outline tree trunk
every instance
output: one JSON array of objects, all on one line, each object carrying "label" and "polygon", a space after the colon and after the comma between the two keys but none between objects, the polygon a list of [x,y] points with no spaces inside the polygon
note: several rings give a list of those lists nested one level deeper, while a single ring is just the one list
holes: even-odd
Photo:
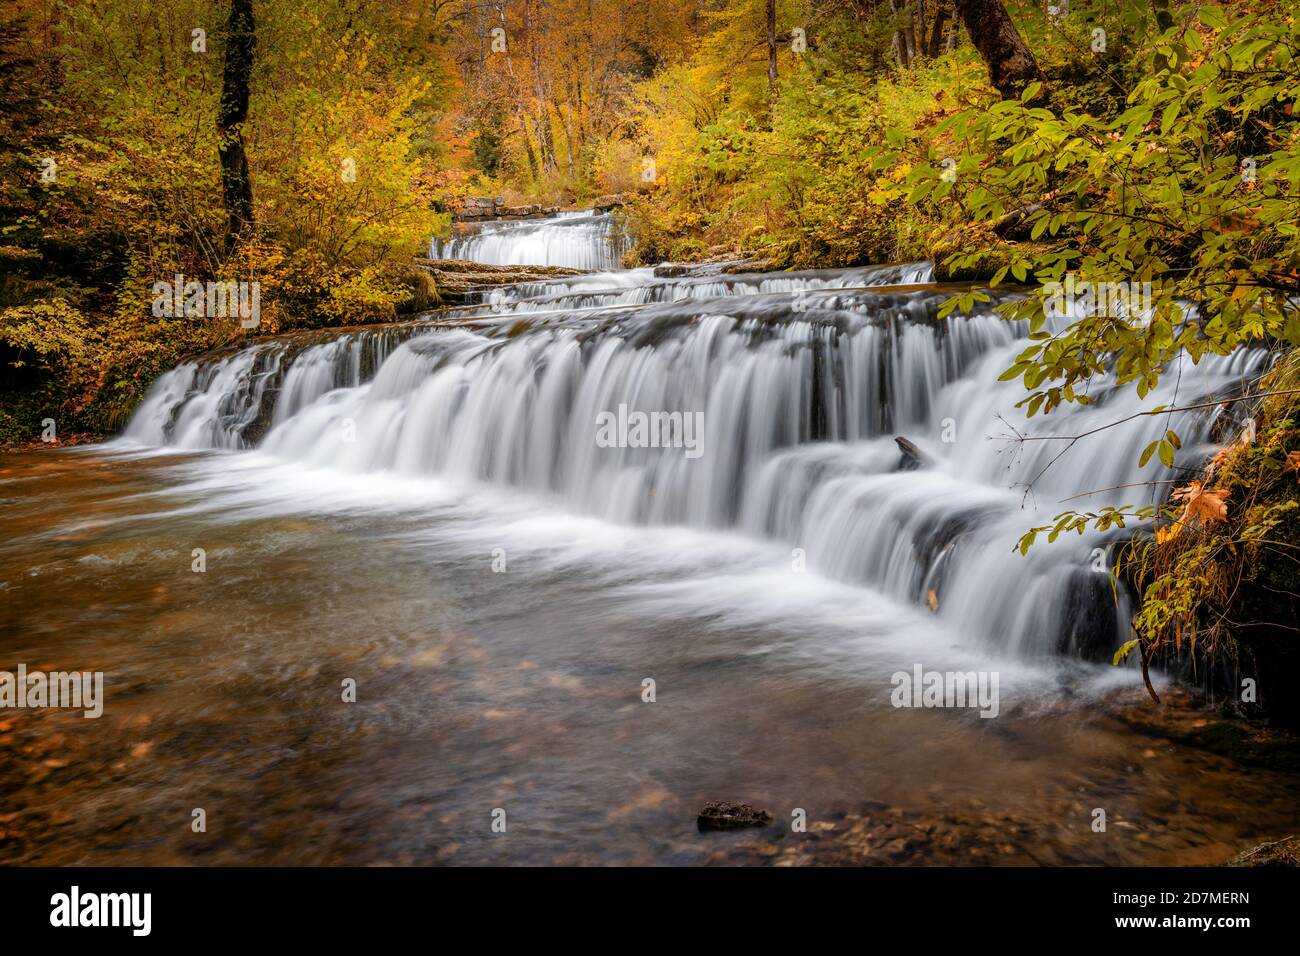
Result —
[{"label": "tree trunk", "polygon": [[949,16],[949,4],[944,0],[939,0],[935,7],[935,14],[931,30],[925,44],[926,55],[931,58],[939,57],[943,44],[944,29]]},{"label": "tree trunk", "polygon": [[778,78],[777,65],[776,4],[775,0],[766,0],[766,37],[768,56],[768,75],[769,91],[775,92]]},{"label": "tree trunk", "polygon": [[910,2],[904,6],[903,33],[903,38],[907,53],[907,59],[909,67],[919,55],[916,43],[916,30],[914,24],[914,16]]},{"label": "tree trunk", "polygon": [[1000,0],[955,0],[956,10],[988,68],[991,83],[1005,99],[1017,97],[1026,85],[1033,81],[1042,81],[1043,76],[1032,55]]},{"label": "tree trunk", "polygon": [[532,143],[532,138],[528,121],[526,117],[520,119],[520,127],[524,145],[531,183],[537,183],[539,174],[538,161]]},{"label": "tree trunk", "polygon": [[564,104],[556,103],[554,108],[564,133],[568,174],[571,182],[575,179],[575,160],[574,155],[575,151],[571,117],[572,112],[571,108],[566,108]]},{"label": "tree trunk", "polygon": [[542,170],[546,173],[553,173],[559,168],[555,154],[553,136],[550,124],[550,120],[545,106],[542,102],[538,107],[533,120],[538,141],[538,147]]},{"label": "tree trunk", "polygon": [[912,56],[912,49],[907,37],[907,33],[910,28],[910,13],[907,30],[904,29],[900,21],[901,8],[898,0],[888,0],[893,19],[894,30],[892,36],[892,43],[900,68],[905,69],[910,68]]},{"label": "tree trunk", "polygon": [[219,138],[218,147],[224,203],[227,219],[226,245],[228,250],[251,234],[254,225],[252,188],[242,129],[248,117],[251,76],[254,60],[256,40],[252,0],[231,0],[223,72],[223,82],[217,120]]}]

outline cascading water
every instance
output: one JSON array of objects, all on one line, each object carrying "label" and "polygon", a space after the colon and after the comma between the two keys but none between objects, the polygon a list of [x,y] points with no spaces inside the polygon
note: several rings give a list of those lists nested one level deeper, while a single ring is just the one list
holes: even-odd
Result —
[{"label": "cascading water", "polygon": [[589,270],[605,270],[617,268],[630,243],[617,227],[611,214],[588,210],[561,214],[541,220],[505,220],[453,225],[453,238],[431,240],[429,257],[433,259],[459,259],[494,265],[527,265],[558,266]]},{"label": "cascading water", "polygon": [[[1238,390],[1258,370],[1256,357],[1212,358],[1181,368],[1141,402],[1127,389],[1096,389],[1097,403],[1029,420],[1013,406],[1025,395],[1021,383],[997,381],[1025,345],[1026,329],[982,309],[967,317],[936,318],[946,293],[929,285],[926,265],[771,275],[659,277],[646,268],[498,289],[483,304],[446,319],[360,333],[305,346],[264,345],[180,367],[159,379],[124,436],[140,444],[233,449],[255,447],[278,459],[350,472],[385,472],[517,489],[548,508],[585,514],[622,525],[683,526],[780,543],[817,574],[934,611],[937,622],[966,646],[1027,659],[1108,652],[1125,632],[1126,606],[1116,606],[1096,555],[1110,540],[1092,533],[1021,556],[1012,549],[1020,533],[1062,511],[1113,502],[1115,487],[1171,478],[1164,466],[1136,467],[1143,446],[1172,427],[1181,436],[1187,461],[1209,451],[1218,408],[1138,418],[1064,450],[1058,436],[1076,435],[1156,405],[1177,405]],[[590,216],[490,227],[439,254],[472,256],[480,261],[585,265],[611,262],[604,221]],[[697,458],[684,449],[597,441],[602,416],[633,416],[702,415]],[[900,453],[894,437],[904,436],[921,449],[920,466]]]}]

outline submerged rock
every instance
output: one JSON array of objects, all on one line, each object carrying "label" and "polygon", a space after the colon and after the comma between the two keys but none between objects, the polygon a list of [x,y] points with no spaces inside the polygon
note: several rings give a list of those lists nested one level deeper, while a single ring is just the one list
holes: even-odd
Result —
[{"label": "submerged rock", "polygon": [[1228,861],[1226,865],[1237,867],[1300,867],[1300,836],[1290,836],[1278,841],[1261,844],[1242,852]]},{"label": "submerged rock", "polygon": [[725,830],[770,825],[774,819],[771,813],[765,810],[757,809],[748,804],[714,801],[707,804],[700,813],[697,820],[700,830]]}]

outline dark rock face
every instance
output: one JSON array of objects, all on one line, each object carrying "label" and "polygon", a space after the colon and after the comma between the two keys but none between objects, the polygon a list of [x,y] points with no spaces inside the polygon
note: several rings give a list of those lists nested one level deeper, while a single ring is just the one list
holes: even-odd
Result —
[{"label": "dark rock face", "polygon": [[700,830],[728,830],[770,825],[774,818],[769,811],[757,809],[748,804],[713,801],[707,804],[699,814],[697,822]]}]

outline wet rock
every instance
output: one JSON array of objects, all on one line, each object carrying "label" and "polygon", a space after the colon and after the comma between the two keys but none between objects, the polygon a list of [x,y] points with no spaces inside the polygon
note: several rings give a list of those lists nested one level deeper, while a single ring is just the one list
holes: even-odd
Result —
[{"label": "wet rock", "polygon": [[683,263],[664,263],[654,267],[653,271],[653,275],[658,278],[676,278],[688,275],[694,267],[692,265]]},{"label": "wet rock", "polygon": [[919,469],[925,462],[925,458],[920,448],[907,438],[899,436],[894,439],[902,454],[899,470],[908,471]]},{"label": "wet rock", "polygon": [[1226,865],[1236,867],[1300,867],[1300,836],[1290,836],[1280,840],[1255,846],[1231,858]]},{"label": "wet rock", "polygon": [[757,809],[748,804],[714,801],[707,804],[700,813],[697,820],[700,830],[727,830],[770,825],[774,819],[771,813],[765,810]]},{"label": "wet rock", "polygon": [[431,277],[438,300],[445,304],[463,304],[469,301],[472,290],[516,283],[542,281],[547,279],[585,274],[585,270],[554,266],[514,265],[491,265],[462,260],[434,260],[417,257],[414,266]]},{"label": "wet rock", "polygon": [[735,254],[728,253],[698,262],[666,262],[653,267],[653,274],[658,278],[697,278],[744,274],[771,271],[774,267],[766,260],[750,258],[736,258]]}]

